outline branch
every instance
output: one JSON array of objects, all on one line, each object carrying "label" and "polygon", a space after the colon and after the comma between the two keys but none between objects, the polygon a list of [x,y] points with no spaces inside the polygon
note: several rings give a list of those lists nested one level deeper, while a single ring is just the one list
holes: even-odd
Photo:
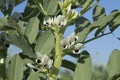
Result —
[{"label": "branch", "polygon": [[104,36],[107,35],[111,34],[111,32],[107,32],[109,33],[105,33],[98,36],[85,41],[84,43],[83,41],[84,44],[94,40]]}]

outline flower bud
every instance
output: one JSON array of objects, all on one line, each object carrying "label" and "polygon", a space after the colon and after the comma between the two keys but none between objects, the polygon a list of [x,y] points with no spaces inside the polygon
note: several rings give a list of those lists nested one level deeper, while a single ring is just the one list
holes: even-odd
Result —
[{"label": "flower bud", "polygon": [[83,46],[83,44],[79,43],[75,45],[74,48],[73,53],[75,54],[79,54],[80,52],[80,50]]}]

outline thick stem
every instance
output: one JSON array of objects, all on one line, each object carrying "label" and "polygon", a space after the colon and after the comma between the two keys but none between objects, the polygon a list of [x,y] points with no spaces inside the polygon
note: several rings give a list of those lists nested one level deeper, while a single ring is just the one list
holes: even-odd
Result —
[{"label": "thick stem", "polygon": [[50,77],[50,80],[56,80],[58,75],[59,71],[62,61],[62,57],[61,53],[62,55],[62,51],[61,47],[60,42],[62,38],[62,35],[60,34],[55,34],[56,38],[56,44],[55,53],[54,66],[52,77]]}]

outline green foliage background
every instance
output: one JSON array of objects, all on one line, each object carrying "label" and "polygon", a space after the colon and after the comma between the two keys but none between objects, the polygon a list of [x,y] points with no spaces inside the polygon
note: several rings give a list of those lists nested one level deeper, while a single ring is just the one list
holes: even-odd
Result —
[{"label": "green foliage background", "polygon": [[[107,16],[104,8],[98,4],[99,0],[93,1],[95,0],[72,0],[66,1],[65,5],[62,8],[61,5],[57,3],[64,0],[28,0],[27,4],[23,13],[15,12],[14,11],[12,15],[13,8],[25,0],[0,0],[0,9],[2,13],[3,13],[5,17],[4,18],[0,18],[0,32],[1,30],[0,37],[0,60],[4,60],[0,63],[0,80],[45,80],[48,78],[51,80],[56,80],[57,77],[61,66],[71,70],[74,74],[69,76],[67,72],[63,73],[59,79],[62,80],[70,80],[70,78],[73,80],[119,80],[120,78],[120,66],[119,61],[120,55],[120,51],[116,49],[112,52],[111,53],[107,66],[107,68],[100,67],[92,68],[91,56],[87,50],[83,51],[79,54],[73,54],[71,51],[72,49],[64,51],[61,50],[60,45],[60,41],[62,40],[65,29],[71,25],[75,24],[75,28],[74,32],[78,37],[77,43],[83,43],[84,45],[89,42],[99,38],[106,35],[111,34],[119,27],[120,23],[119,18],[120,20],[120,10],[114,10],[108,15]],[[49,17],[61,15],[59,14],[65,14],[66,6],[70,4],[71,3],[72,5],[71,9],[81,8],[81,10],[77,17],[73,18],[75,14],[71,14],[71,16],[70,17],[66,15],[68,19],[68,23],[66,27],[62,29],[57,33],[55,29],[55,31],[48,28],[45,28],[43,24],[44,19]],[[26,66],[27,63],[34,63],[34,62],[36,58],[36,52],[40,52],[44,55],[46,54],[54,60],[53,68],[49,73],[49,71],[45,73],[37,73],[33,72],[27,67]],[[14,45],[22,50],[22,52],[11,57],[8,63],[6,63],[7,57],[7,51],[9,47],[10,44]],[[92,23],[86,18],[82,16],[85,12],[94,7],[93,12],[93,21]],[[77,59],[78,60],[76,64],[66,60],[62,60],[63,54],[62,56],[62,53],[66,53],[64,55],[69,55]],[[87,36],[95,29],[96,29],[96,31],[93,38],[86,40]],[[109,32],[105,32],[105,30],[108,25],[110,31]],[[102,74],[104,73],[105,75]]]}]

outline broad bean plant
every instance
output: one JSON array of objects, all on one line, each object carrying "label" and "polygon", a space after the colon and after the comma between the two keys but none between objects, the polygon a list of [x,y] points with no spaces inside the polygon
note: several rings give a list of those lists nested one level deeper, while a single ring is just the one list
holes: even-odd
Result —
[{"label": "broad bean plant", "polygon": [[[26,0],[0,0],[0,9],[4,17],[0,19],[0,80],[58,80],[60,79],[59,75],[60,69],[60,67],[64,67],[74,72],[72,80],[91,80],[93,79],[92,74],[92,66],[91,57],[88,51],[86,50],[81,51],[81,49],[85,47],[85,44],[89,42],[99,38],[106,35],[112,34],[114,30],[115,30],[119,27],[120,23],[120,10],[113,10],[110,15],[106,15],[105,10],[102,6],[99,5],[99,0]],[[109,79],[113,80],[113,78],[118,78],[120,77],[115,75],[119,75],[118,71],[120,70],[120,64],[115,63],[119,61],[115,60],[114,62],[114,58],[120,59],[120,52],[119,50],[115,50],[114,49],[113,54],[114,57],[110,57],[110,59],[108,63],[108,67]],[[22,52],[16,54],[11,57],[7,53],[8,49],[12,44],[22,50],[20,51]],[[93,22],[91,22],[86,18],[82,15],[92,8],[93,10]],[[13,9],[18,5],[26,2],[26,6],[25,7],[24,12],[15,12]],[[76,26],[75,27],[74,32],[69,35],[68,37],[64,37],[66,29],[72,25]],[[69,61],[62,58],[67,55],[71,56],[77,59],[77,63],[76,64],[70,61]],[[87,36],[94,30],[94,34],[93,38],[87,39]],[[107,26],[109,27],[109,31],[105,32]],[[114,68],[114,73],[110,70],[113,66]],[[116,67],[110,64],[116,64],[118,68],[115,68]],[[117,54],[119,56],[114,56]]]}]

